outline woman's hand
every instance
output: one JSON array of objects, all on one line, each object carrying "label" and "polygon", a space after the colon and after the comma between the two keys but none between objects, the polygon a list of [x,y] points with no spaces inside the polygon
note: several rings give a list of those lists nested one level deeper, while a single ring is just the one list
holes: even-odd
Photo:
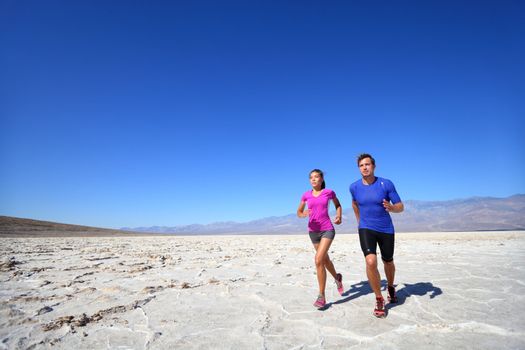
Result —
[{"label": "woman's hand", "polygon": [[308,217],[310,213],[311,212],[307,209],[305,210],[298,215],[299,217],[304,218]]},{"label": "woman's hand", "polygon": [[342,223],[342,218],[340,216],[336,216],[334,220],[334,224],[339,225]]}]

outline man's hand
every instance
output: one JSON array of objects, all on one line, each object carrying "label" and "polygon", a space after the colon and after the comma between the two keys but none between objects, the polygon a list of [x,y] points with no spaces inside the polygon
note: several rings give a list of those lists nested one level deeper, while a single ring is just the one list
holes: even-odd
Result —
[{"label": "man's hand", "polygon": [[386,211],[388,212],[392,212],[394,210],[394,206],[388,201],[384,199],[383,200],[383,205]]},{"label": "man's hand", "polygon": [[398,213],[402,212],[404,210],[404,206],[402,202],[396,203],[397,204],[392,204],[388,201],[384,199],[383,200],[383,205],[385,209],[387,212]]}]

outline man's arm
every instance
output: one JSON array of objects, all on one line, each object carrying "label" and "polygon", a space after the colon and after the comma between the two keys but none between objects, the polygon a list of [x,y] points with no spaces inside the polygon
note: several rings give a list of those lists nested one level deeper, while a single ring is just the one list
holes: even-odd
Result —
[{"label": "man's arm", "polygon": [[404,210],[404,206],[402,202],[399,202],[395,204],[393,204],[389,202],[384,199],[383,201],[383,205],[386,211],[393,213],[399,213],[403,211]]},{"label": "man's arm", "polygon": [[354,213],[356,217],[357,223],[359,224],[360,217],[360,213],[358,205],[356,201],[354,199],[352,202],[352,206]]},{"label": "man's arm", "polygon": [[[389,201],[384,200],[383,198],[383,205],[386,211],[388,212],[395,213],[399,213],[403,211],[404,210],[404,206],[401,200],[393,183],[389,180],[385,180],[385,184],[387,189]],[[395,204],[391,203],[395,202]]]}]

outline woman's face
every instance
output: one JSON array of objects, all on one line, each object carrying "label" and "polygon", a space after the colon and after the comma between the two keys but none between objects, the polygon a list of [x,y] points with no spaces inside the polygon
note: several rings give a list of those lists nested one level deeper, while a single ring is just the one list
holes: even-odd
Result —
[{"label": "woman's face", "polygon": [[318,173],[316,172],[312,172],[310,175],[310,182],[313,188],[320,186],[318,187],[320,187],[323,181],[323,180],[322,176]]}]

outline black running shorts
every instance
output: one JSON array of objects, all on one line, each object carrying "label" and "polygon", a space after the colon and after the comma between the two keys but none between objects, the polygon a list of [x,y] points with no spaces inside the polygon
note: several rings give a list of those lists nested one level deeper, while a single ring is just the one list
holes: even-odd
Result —
[{"label": "black running shorts", "polygon": [[376,254],[376,249],[377,245],[379,245],[382,261],[389,262],[393,260],[395,235],[376,231],[369,229],[363,229],[359,228],[359,236],[361,248],[365,257],[369,254]]}]

